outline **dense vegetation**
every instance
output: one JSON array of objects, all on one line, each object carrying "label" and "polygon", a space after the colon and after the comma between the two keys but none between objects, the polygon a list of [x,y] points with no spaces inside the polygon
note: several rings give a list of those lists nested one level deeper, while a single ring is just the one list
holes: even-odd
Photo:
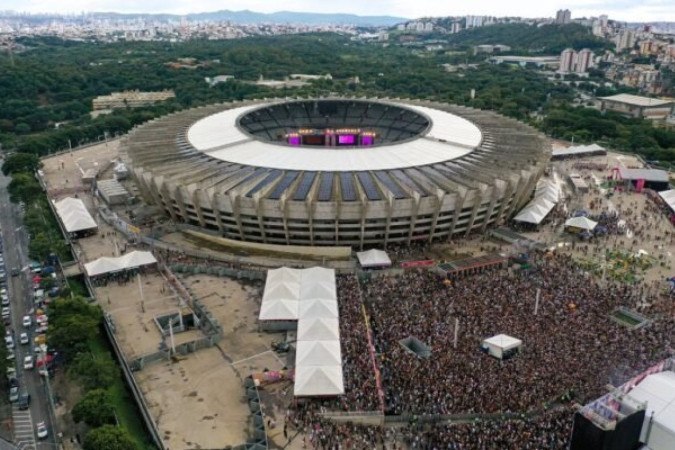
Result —
[{"label": "dense vegetation", "polygon": [[490,26],[468,29],[449,36],[450,43],[461,45],[500,44],[507,45],[517,50],[547,54],[557,54],[569,47],[579,50],[583,48],[588,48],[595,51],[600,51],[610,48],[609,42],[592,34],[590,28],[577,24],[570,24],[562,25],[552,24],[539,26],[523,24],[499,24]]},{"label": "dense vegetation", "polygon": [[[135,125],[175,110],[215,102],[259,97],[336,94],[341,95],[405,97],[431,99],[490,109],[535,124],[556,137],[574,137],[577,142],[599,140],[620,149],[638,152],[651,159],[675,161],[672,149],[673,131],[653,130],[647,122],[626,120],[614,115],[599,116],[597,112],[572,109],[568,106],[575,95],[573,87],[560,83],[554,83],[534,71],[517,67],[478,64],[478,68],[449,73],[439,66],[471,53],[421,52],[398,46],[385,47],[351,41],[348,37],[332,34],[262,37],[224,41],[197,40],[183,43],[147,42],[105,44],[64,42],[51,38],[34,38],[23,42],[31,50],[15,56],[13,66],[5,56],[0,56],[0,65],[7,69],[0,72],[0,144],[6,149],[41,155],[127,131]],[[518,49],[558,50],[569,46],[599,49],[607,43],[592,36],[587,28],[575,24],[563,26],[551,25],[539,27],[520,24],[484,27],[446,36],[461,48],[487,42],[511,45]],[[177,95],[174,100],[146,108],[117,110],[113,114],[92,119],[89,114],[93,97],[127,89],[152,90],[173,89]],[[302,88],[274,90],[247,83],[260,77],[280,79],[293,73],[332,74],[334,80],[320,80]],[[166,63],[185,57],[195,58],[201,65],[192,69],[172,69]],[[236,80],[210,87],[203,78],[225,74],[234,75]],[[635,135],[648,137],[640,145]],[[361,83],[348,82],[357,75]],[[471,98],[471,89],[475,89],[475,98]]]}]

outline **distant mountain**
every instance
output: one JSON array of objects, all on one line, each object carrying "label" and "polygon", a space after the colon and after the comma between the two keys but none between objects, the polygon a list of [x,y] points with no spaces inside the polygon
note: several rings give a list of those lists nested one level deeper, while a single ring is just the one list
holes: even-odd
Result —
[{"label": "distant mountain", "polygon": [[260,13],[247,10],[239,11],[222,10],[214,12],[191,14],[186,17],[191,20],[214,21],[228,21],[239,24],[284,23],[315,25],[336,24],[362,26],[390,26],[409,20],[405,18],[389,16],[362,16],[351,14],[338,14],[314,13],[283,11],[272,13]]}]

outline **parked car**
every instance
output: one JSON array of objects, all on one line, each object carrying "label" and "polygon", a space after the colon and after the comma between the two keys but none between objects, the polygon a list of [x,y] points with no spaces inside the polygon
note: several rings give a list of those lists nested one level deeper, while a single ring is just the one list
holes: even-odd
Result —
[{"label": "parked car", "polygon": [[0,294],[0,298],[1,300],[0,304],[4,307],[5,307],[9,306],[10,302],[9,298],[7,294]]},{"label": "parked car", "polygon": [[9,317],[11,314],[10,308],[7,306],[3,307],[2,308],[1,314],[3,318],[5,317]]},{"label": "parked car", "polygon": [[46,425],[45,422],[38,422],[36,426],[36,434],[39,440],[40,439],[44,439],[48,437],[48,430]]},{"label": "parked car", "polygon": [[25,410],[29,408],[31,397],[26,390],[22,390],[19,396],[18,405],[20,410]]},{"label": "parked car", "polygon": [[15,355],[14,351],[10,350],[8,350],[7,357],[6,359],[10,361],[14,360],[15,359]]},{"label": "parked car", "polygon": [[10,388],[9,397],[9,401],[12,403],[17,402],[19,399],[19,386],[15,386]]},{"label": "parked car", "polygon": [[14,347],[14,342],[13,338],[11,334],[8,334],[5,336],[5,340],[6,346],[8,349],[13,349]]},{"label": "parked car", "polygon": [[24,317],[23,315],[22,323],[24,327],[28,328],[32,326],[32,320],[30,316],[29,315],[25,315]]},{"label": "parked car", "polygon": [[20,343],[23,345],[29,344],[30,340],[28,334],[29,333],[24,332],[20,334]]},{"label": "parked car", "polygon": [[34,367],[34,361],[33,356],[29,355],[27,356],[26,357],[25,355],[23,368],[26,370],[32,370]]}]

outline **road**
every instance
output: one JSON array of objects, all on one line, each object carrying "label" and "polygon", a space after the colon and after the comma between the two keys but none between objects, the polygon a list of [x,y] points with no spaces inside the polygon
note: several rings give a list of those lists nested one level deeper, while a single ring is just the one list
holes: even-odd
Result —
[{"label": "road", "polygon": [[[32,308],[33,297],[31,273],[28,269],[22,270],[20,276],[10,276],[13,268],[25,269],[28,263],[28,235],[22,224],[22,218],[19,208],[10,202],[7,187],[11,179],[0,174],[0,227],[3,239],[3,251],[7,275],[8,292],[10,296],[12,325],[6,328],[12,330],[14,335],[17,373],[21,388],[26,388],[31,397],[30,409],[21,412],[14,404],[13,411],[15,444],[21,449],[47,450],[57,448],[49,413],[45,381],[38,373],[37,369],[23,370],[24,356],[31,354],[35,358],[33,340],[34,323],[29,332],[30,343],[26,345],[19,344],[19,333],[27,331],[22,325],[22,319]],[[35,433],[35,424],[43,421],[48,425],[49,433],[48,439],[38,442]]]}]

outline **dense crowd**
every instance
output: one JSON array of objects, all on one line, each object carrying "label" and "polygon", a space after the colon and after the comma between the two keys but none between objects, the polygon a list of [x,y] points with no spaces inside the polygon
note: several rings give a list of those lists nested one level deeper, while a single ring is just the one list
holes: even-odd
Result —
[{"label": "dense crowd", "polygon": [[[397,278],[378,278],[364,287],[381,366],[388,413],[432,414],[518,412],[533,410],[570,393],[582,402],[601,394],[610,378],[623,368],[639,371],[669,354],[675,322],[671,316],[633,333],[609,320],[608,315],[616,307],[627,304],[628,287],[619,285],[599,286],[578,269],[568,256],[549,256],[536,259],[536,270],[525,273],[485,273],[458,280],[448,287],[430,271],[414,271]],[[524,341],[523,353],[512,359],[503,362],[479,352],[482,339],[501,333],[512,335]],[[413,336],[432,347],[432,357],[426,359],[410,354],[398,341]],[[454,318],[459,318],[460,329],[457,349],[453,348]],[[533,315],[537,287],[542,289],[538,316]]]}]

